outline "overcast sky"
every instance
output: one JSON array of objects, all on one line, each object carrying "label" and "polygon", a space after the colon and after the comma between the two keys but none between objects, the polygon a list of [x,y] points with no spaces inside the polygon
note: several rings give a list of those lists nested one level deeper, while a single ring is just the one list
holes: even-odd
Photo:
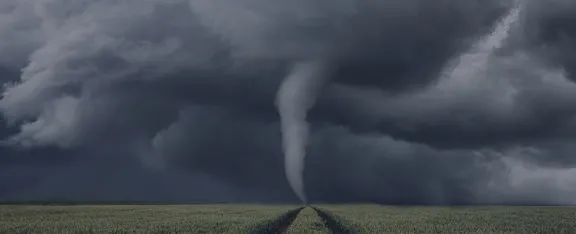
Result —
[{"label": "overcast sky", "polygon": [[[279,118],[274,103],[277,88],[293,62],[320,57],[332,62],[334,69],[329,86],[321,92],[309,118],[312,127],[305,172],[305,187],[311,202],[370,202],[404,204],[576,204],[576,2],[572,0],[524,0],[518,21],[514,22],[502,47],[478,61],[462,55],[483,55],[476,47],[514,6],[507,0],[389,0],[383,1],[349,0],[1,0],[0,5],[0,82],[4,83],[0,136],[7,141],[0,148],[0,199],[56,199],[265,202],[297,202],[284,176]],[[450,73],[459,60],[461,73]]]}]

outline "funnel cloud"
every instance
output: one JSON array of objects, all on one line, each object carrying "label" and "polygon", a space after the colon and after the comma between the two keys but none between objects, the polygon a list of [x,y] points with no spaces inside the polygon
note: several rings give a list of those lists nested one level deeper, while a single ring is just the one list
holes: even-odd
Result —
[{"label": "funnel cloud", "polygon": [[169,0],[5,0],[0,3],[0,80],[2,87],[0,130],[0,199],[57,199],[224,202],[370,202],[388,204],[576,204],[576,110],[575,3],[570,0],[482,0],[395,0],[379,1],[357,0]]},{"label": "funnel cloud", "polygon": [[313,106],[316,96],[321,88],[326,84],[329,74],[327,73],[329,68],[326,62],[308,61],[304,62],[297,62],[291,70],[289,74],[282,83],[277,95],[277,105],[280,113],[283,141],[285,171],[290,185],[301,201],[307,202],[304,186],[304,179],[303,177],[306,151],[309,135],[309,127],[306,121],[306,116],[309,109]]}]

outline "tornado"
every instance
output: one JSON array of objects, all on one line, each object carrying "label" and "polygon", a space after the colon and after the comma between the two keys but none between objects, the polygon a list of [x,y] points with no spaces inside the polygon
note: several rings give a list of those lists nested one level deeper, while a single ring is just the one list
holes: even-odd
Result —
[{"label": "tornado", "polygon": [[307,204],[307,199],[304,186],[304,174],[306,151],[310,132],[309,125],[307,121],[307,113],[313,106],[319,93],[329,80],[329,63],[322,61],[308,60],[310,61],[300,61],[295,63],[283,81],[277,93],[276,104],[281,118],[282,138],[285,168],[285,173],[288,181],[293,191],[303,203]]}]

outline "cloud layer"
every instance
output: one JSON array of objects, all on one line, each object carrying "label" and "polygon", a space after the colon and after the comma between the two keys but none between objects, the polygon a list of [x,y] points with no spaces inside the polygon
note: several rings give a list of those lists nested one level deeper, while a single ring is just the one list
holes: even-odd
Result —
[{"label": "cloud layer", "polygon": [[[289,66],[300,59],[321,58],[331,61],[336,69],[332,82],[321,95],[309,118],[313,127],[305,176],[307,190],[311,201],[441,204],[473,203],[576,204],[576,165],[574,141],[576,130],[576,70],[574,17],[576,6],[572,1],[554,0],[542,7],[540,1],[526,0],[520,16],[504,46],[473,72],[446,76],[446,70],[493,28],[499,18],[509,10],[513,1],[487,0],[404,1],[322,0],[309,1],[215,0],[96,0],[6,0],[0,3],[0,80],[6,85],[0,106],[7,128],[0,131],[8,143],[32,148],[36,156],[7,147],[2,148],[0,196],[25,197],[45,191],[46,197],[89,197],[81,183],[104,183],[102,199],[184,199],[158,195],[143,196],[163,186],[201,200],[214,194],[239,194],[231,197],[221,195],[217,200],[258,200],[295,201],[284,176],[279,118],[274,106],[275,93]],[[107,169],[127,167],[111,179],[106,179]],[[3,180],[10,177],[23,178],[20,182]],[[59,168],[60,173],[46,171]]]}]

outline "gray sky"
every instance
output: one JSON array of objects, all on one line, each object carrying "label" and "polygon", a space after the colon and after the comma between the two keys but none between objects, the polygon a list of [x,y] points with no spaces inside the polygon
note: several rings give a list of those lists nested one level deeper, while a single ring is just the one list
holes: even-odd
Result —
[{"label": "gray sky", "polygon": [[274,105],[275,93],[288,67],[298,60],[321,58],[331,61],[335,68],[331,83],[321,94],[309,117],[312,129],[305,172],[306,189],[311,201],[422,204],[502,203],[507,204],[576,204],[576,134],[576,58],[573,52],[576,47],[576,4],[570,0],[537,1],[527,0],[503,47],[481,62],[481,69],[447,76],[445,70],[463,54],[474,54],[473,46],[492,29],[511,6],[510,1],[492,0],[394,0],[377,2],[365,0],[213,0],[125,0],[5,0],[0,2],[0,81],[6,85],[0,107],[3,117],[0,137],[20,147],[0,147],[0,199],[52,199],[291,202],[296,200],[284,178],[279,120]]}]

